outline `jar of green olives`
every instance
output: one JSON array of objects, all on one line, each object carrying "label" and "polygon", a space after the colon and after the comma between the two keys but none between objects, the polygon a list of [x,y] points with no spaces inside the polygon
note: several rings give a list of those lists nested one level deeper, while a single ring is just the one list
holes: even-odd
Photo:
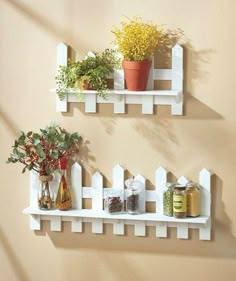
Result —
[{"label": "jar of green olives", "polygon": [[174,184],[172,183],[168,183],[167,182],[166,187],[163,193],[163,214],[166,216],[173,216],[173,190]]}]

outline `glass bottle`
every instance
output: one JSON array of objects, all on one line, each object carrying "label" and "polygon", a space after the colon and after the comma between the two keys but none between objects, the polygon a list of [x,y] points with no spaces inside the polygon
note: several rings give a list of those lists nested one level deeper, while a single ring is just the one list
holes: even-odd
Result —
[{"label": "glass bottle", "polygon": [[173,214],[175,218],[185,218],[187,213],[187,201],[186,188],[184,185],[176,184],[174,188],[173,197]]},{"label": "glass bottle", "polygon": [[173,216],[173,188],[174,184],[172,183],[168,183],[167,182],[166,187],[163,193],[163,214],[166,216]]},{"label": "glass bottle", "polygon": [[133,214],[133,215],[142,213],[141,212],[140,207],[142,198],[141,193],[141,184],[143,184],[139,181],[135,180],[132,178],[133,179],[128,179],[125,183],[127,187],[126,192],[126,210],[129,214]]},{"label": "glass bottle", "polygon": [[123,212],[124,208],[124,195],[123,190],[115,189],[111,189],[113,190],[108,191],[105,198],[105,210],[106,212],[111,214],[115,214]]},{"label": "glass bottle", "polygon": [[38,203],[39,209],[44,210],[49,210],[53,208],[53,200],[51,196],[50,182],[52,181],[53,177],[52,175],[40,175],[39,178],[41,182],[41,191],[38,199]]},{"label": "glass bottle", "polygon": [[187,192],[187,216],[190,217],[195,217],[200,216],[200,188],[198,184],[191,181],[190,182],[186,184]]},{"label": "glass bottle", "polygon": [[66,176],[67,163],[67,159],[66,158],[62,158],[60,162],[61,170],[61,177],[57,194],[56,201],[56,207],[60,210],[66,210],[71,209],[72,205],[72,202],[71,193],[68,186]]}]

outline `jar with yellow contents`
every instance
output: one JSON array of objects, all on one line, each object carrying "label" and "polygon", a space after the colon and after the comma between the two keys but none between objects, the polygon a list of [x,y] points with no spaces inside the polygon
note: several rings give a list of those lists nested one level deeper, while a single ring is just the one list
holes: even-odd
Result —
[{"label": "jar with yellow contents", "polygon": [[190,182],[186,184],[187,200],[187,216],[190,217],[196,217],[200,216],[200,187],[197,183],[190,181]]}]

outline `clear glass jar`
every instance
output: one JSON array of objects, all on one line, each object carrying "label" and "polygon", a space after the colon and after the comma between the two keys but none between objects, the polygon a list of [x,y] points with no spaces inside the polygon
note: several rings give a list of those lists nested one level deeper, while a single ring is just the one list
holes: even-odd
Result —
[{"label": "clear glass jar", "polygon": [[167,216],[173,216],[173,194],[174,184],[172,183],[168,183],[167,182],[166,187],[163,193],[163,214]]},{"label": "clear glass jar", "polygon": [[109,191],[108,191],[105,198],[105,211],[108,213],[113,214],[122,213],[124,210],[124,191],[122,190],[117,189],[113,189]]},{"label": "clear glass jar", "polygon": [[46,210],[51,210],[53,207],[54,202],[53,201],[51,194],[50,182],[52,181],[53,177],[52,175],[41,175],[39,178],[41,182],[41,190],[39,195],[38,202],[39,209]]},{"label": "clear glass jar", "polygon": [[184,185],[176,184],[174,188],[173,195],[173,216],[176,218],[185,218],[187,214],[187,199],[186,188]]},{"label": "clear glass jar", "polygon": [[190,181],[190,182],[186,184],[187,191],[187,216],[190,217],[196,217],[200,216],[200,187],[197,183]]},{"label": "clear glass jar", "polygon": [[142,213],[141,212],[141,209],[140,209],[142,197],[142,191],[141,186],[142,188],[142,184],[140,181],[132,179],[128,179],[125,183],[127,187],[126,192],[126,210],[129,214],[133,214],[133,215]]}]

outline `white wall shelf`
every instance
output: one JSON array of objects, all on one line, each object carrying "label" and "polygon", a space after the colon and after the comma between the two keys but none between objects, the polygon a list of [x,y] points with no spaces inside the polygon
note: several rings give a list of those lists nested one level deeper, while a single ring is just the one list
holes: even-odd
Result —
[{"label": "white wall shelf", "polygon": [[[211,240],[211,224],[210,211],[211,201],[210,186],[211,176],[209,170],[202,169],[199,174],[199,183],[201,186],[201,216],[196,218],[191,218],[179,219],[172,217],[163,216],[163,205],[162,196],[167,180],[167,170],[160,166],[156,171],[155,186],[155,190],[145,190],[145,202],[156,202],[156,213],[145,213],[145,205],[142,207],[143,213],[139,215],[132,215],[125,213],[113,215],[106,213],[103,209],[103,200],[108,192],[113,188],[117,189],[124,189],[124,170],[120,165],[116,165],[113,170],[113,187],[111,188],[103,188],[103,178],[101,174],[97,172],[92,176],[92,187],[82,187],[82,168],[77,162],[72,166],[71,175],[73,199],[73,209],[68,211],[51,210],[47,211],[39,210],[37,204],[38,190],[40,182],[39,182],[37,173],[31,172],[30,183],[30,206],[23,211],[24,214],[30,215],[30,228],[33,230],[41,230],[41,221],[46,220],[51,220],[51,231],[61,231],[62,221],[71,221],[71,232],[83,232],[83,223],[92,223],[92,233],[103,233],[103,224],[108,223],[113,224],[113,233],[117,235],[125,235],[125,225],[134,225],[134,234],[137,236],[146,236],[146,226],[152,226],[156,228],[156,237],[167,237],[167,231],[168,227],[177,227],[177,237],[183,239],[188,239],[188,228],[194,228],[199,229],[199,240]],[[88,198],[92,199],[92,209],[82,209],[82,198]],[[59,181],[59,176],[56,176],[53,181],[51,187],[55,197]],[[139,174],[135,178],[143,182],[145,187],[145,178]],[[184,183],[188,182],[186,177],[181,177],[177,182]]]},{"label": "white wall shelf", "polygon": [[[96,107],[97,103],[110,103],[114,105],[114,113],[118,113],[122,114],[125,113],[125,104],[138,104],[142,105],[142,114],[153,114],[153,109],[154,105],[171,105],[171,115],[183,115],[183,48],[177,44],[172,49],[172,69],[154,69],[152,65],[147,86],[147,91],[139,92],[135,92],[124,89],[125,83],[123,70],[115,70],[112,76],[110,77],[114,79],[114,90],[110,91],[109,99],[105,100],[96,95],[96,91],[88,90],[84,91],[84,97],[79,100],[74,94],[73,89],[68,89],[65,96],[64,100],[61,101],[57,95],[56,108],[57,112],[67,112],[68,103],[73,102],[85,102],[85,113],[96,113],[97,109]],[[61,42],[57,47],[57,68],[58,70],[60,65],[67,65],[68,55],[68,46]],[[171,80],[171,90],[154,90],[154,80]],[[50,92],[56,93],[56,89],[51,89]]]}]

